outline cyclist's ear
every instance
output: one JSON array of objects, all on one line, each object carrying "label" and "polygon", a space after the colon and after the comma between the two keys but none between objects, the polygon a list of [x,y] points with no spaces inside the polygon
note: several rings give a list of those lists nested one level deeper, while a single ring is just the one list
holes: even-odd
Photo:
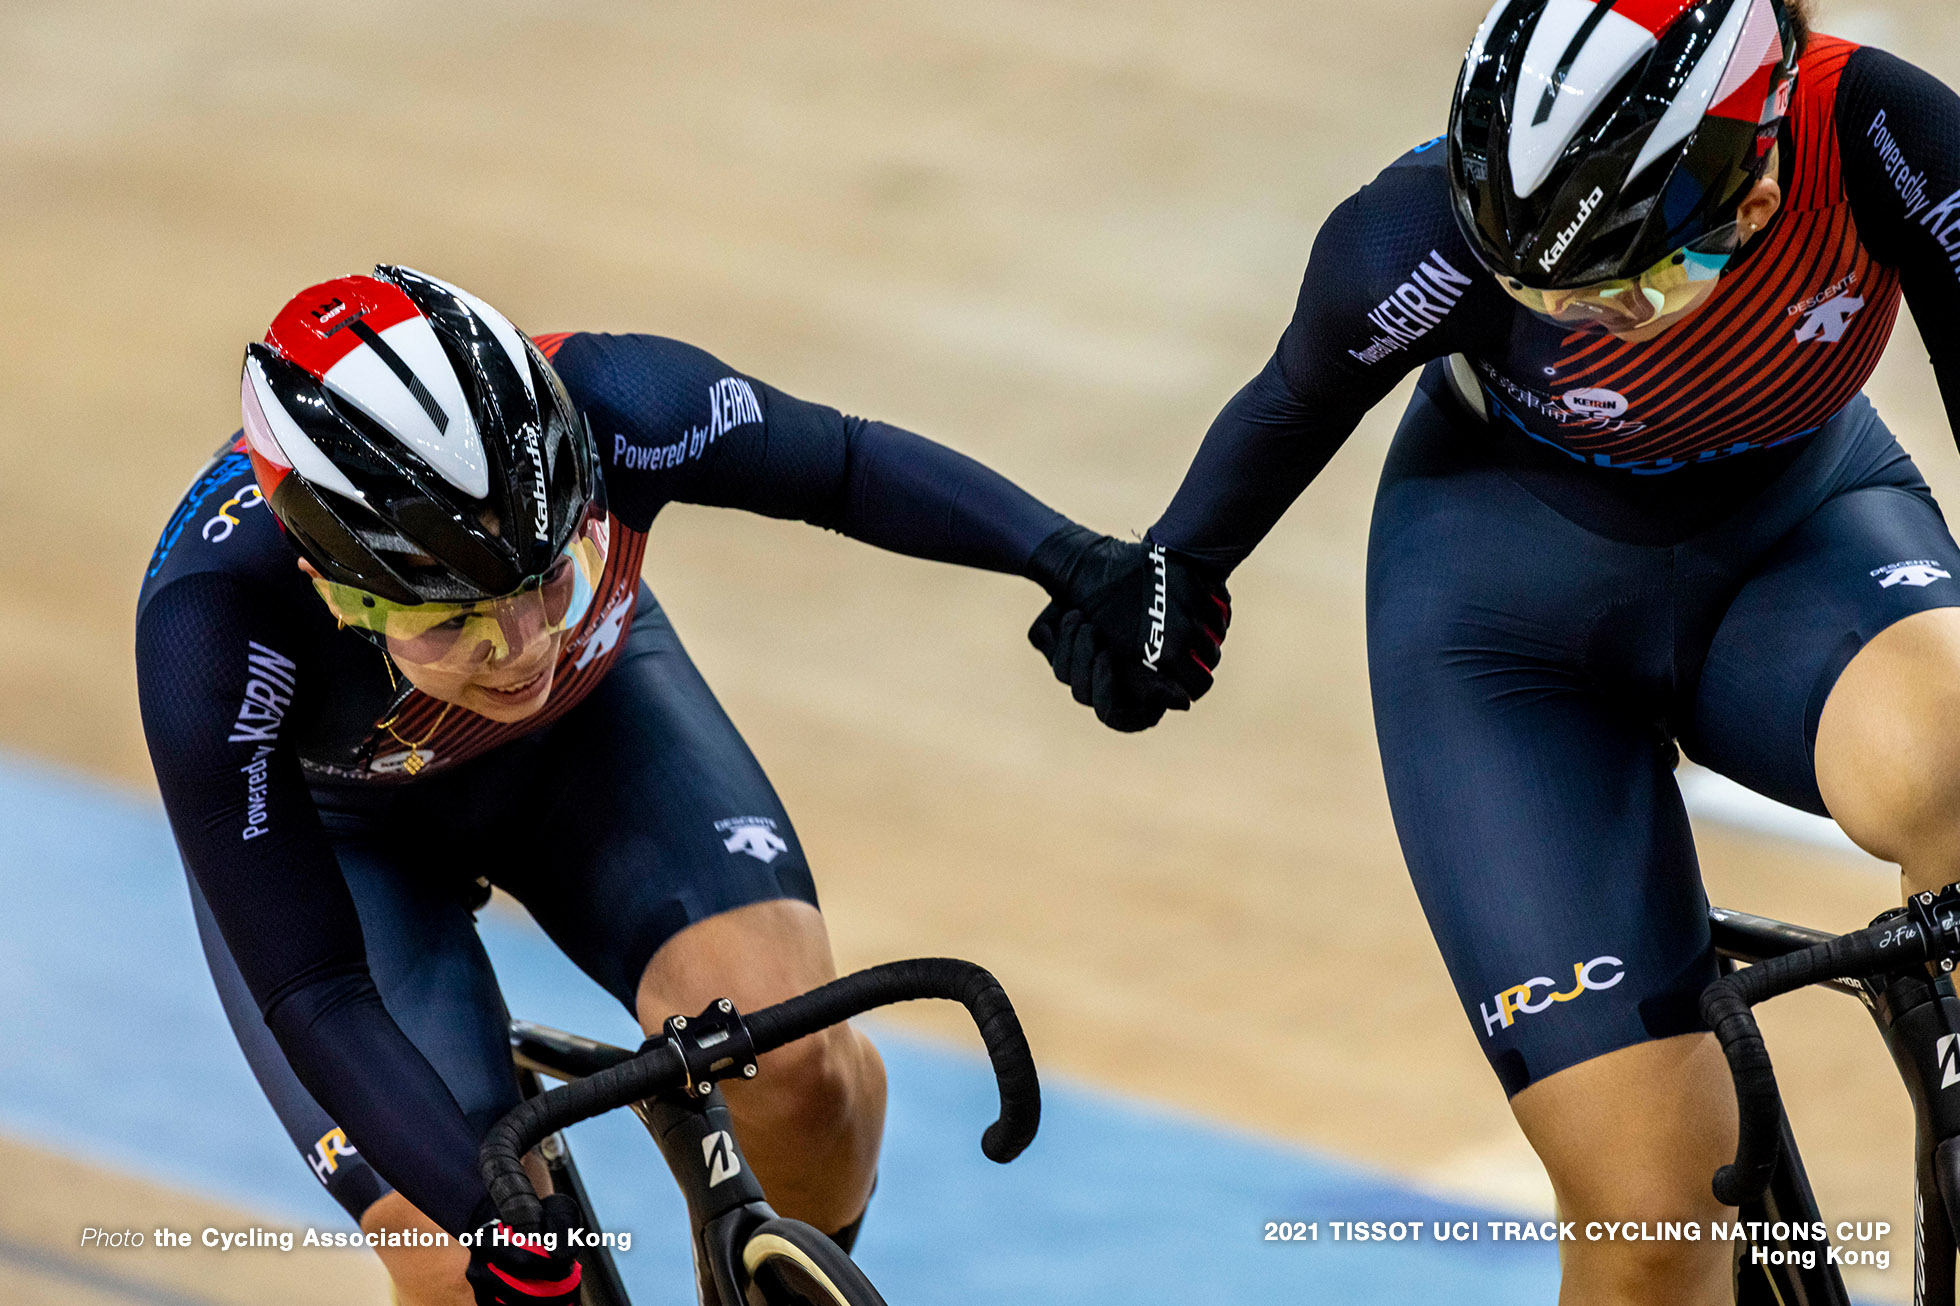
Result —
[{"label": "cyclist's ear", "polygon": [[1773,166],[1768,173],[1757,181],[1738,206],[1737,217],[1747,238],[1761,231],[1772,219],[1783,205],[1783,196],[1775,168]]}]

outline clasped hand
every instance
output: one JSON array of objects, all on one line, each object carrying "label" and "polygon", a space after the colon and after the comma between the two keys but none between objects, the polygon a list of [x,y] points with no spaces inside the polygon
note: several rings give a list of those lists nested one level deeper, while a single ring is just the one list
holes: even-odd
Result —
[{"label": "clasped hand", "polygon": [[1117,731],[1134,732],[1156,725],[1166,710],[1186,710],[1210,689],[1230,617],[1230,596],[1219,570],[1148,539],[1128,543],[1075,525],[1055,531],[1036,548],[1028,570],[1052,596],[1029,630],[1030,643],[1047,658],[1057,679],[1070,687],[1076,701],[1093,708],[1099,720]]}]

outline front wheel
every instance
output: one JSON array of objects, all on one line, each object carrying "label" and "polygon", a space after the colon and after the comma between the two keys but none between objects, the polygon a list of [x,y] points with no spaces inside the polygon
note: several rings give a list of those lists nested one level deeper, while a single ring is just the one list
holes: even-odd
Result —
[{"label": "front wheel", "polygon": [[748,1306],[886,1306],[883,1298],[848,1256],[816,1228],[796,1220],[777,1218],[761,1223],[742,1246],[742,1261],[749,1278],[745,1295]]}]

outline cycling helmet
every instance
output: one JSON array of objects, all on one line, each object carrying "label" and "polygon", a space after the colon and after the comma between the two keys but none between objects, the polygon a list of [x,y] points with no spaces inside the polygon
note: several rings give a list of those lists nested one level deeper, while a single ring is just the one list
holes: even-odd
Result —
[{"label": "cycling helmet", "polygon": [[302,555],[329,581],[399,604],[468,603],[506,595],[538,583],[594,512],[603,516],[603,493],[592,435],[550,364],[526,336],[487,304],[454,286],[403,267],[380,265],[371,276],[347,276],[307,288],[280,310],[262,343],[248,345],[240,390],[249,457],[265,501]]},{"label": "cycling helmet", "polygon": [[1510,284],[1558,290],[1639,275],[1682,250],[1733,253],[1737,207],[1766,169],[1796,73],[1799,35],[1783,0],[1499,0],[1475,35],[1456,90],[1448,135],[1448,172],[1459,225],[1485,265]]}]

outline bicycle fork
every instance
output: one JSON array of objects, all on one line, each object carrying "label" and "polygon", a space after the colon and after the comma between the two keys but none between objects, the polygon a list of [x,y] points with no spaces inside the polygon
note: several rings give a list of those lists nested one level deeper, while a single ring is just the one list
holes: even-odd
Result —
[{"label": "bicycle fork", "polygon": [[1956,1285],[1954,1237],[1951,1214],[1960,1211],[1960,1093],[1950,1091],[1960,1086],[1960,1003],[1948,978],[1928,979],[1923,972],[1903,972],[1890,976],[1871,1009],[1912,1099],[1917,1126],[1915,1144],[1914,1301],[1917,1306],[1930,1302],[1953,1302]]},{"label": "bicycle fork", "polygon": [[663,1152],[685,1196],[694,1233],[693,1254],[701,1306],[741,1306],[746,1286],[733,1278],[749,1234],[757,1225],[776,1216],[740,1149],[723,1096],[717,1088],[704,1097],[676,1093],[636,1104],[634,1108]]}]

